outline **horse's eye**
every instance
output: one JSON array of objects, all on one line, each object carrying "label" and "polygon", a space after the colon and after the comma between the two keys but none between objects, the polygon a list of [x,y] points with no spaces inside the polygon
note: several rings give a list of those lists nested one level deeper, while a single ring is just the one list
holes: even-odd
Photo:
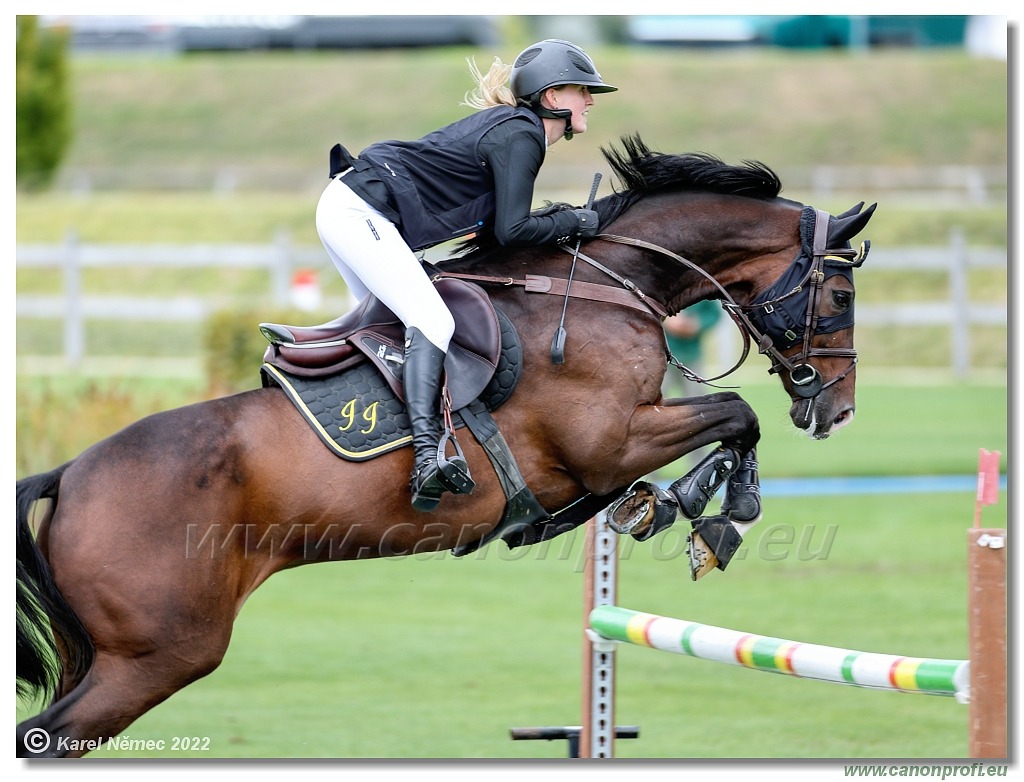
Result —
[{"label": "horse's eye", "polygon": [[832,294],[833,302],[837,308],[844,311],[850,308],[853,297],[852,292],[846,291],[834,291]]}]

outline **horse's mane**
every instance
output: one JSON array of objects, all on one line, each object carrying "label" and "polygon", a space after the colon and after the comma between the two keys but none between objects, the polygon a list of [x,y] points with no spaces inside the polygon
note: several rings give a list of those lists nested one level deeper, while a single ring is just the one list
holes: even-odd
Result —
[{"label": "horse's mane", "polygon": [[[758,198],[776,198],[782,190],[782,184],[778,177],[769,167],[757,161],[744,161],[739,165],[726,164],[716,156],[706,153],[666,154],[650,150],[638,134],[621,137],[622,151],[602,147],[602,153],[618,179],[620,186],[604,206],[604,213],[599,212],[602,224],[609,222],[640,198],[654,192],[670,190],[702,191]],[[616,199],[625,203],[612,203]]]},{"label": "horse's mane", "polygon": [[[594,205],[602,227],[608,225],[643,197],[657,192],[670,191],[701,191],[763,199],[776,198],[782,190],[782,184],[775,172],[761,162],[746,160],[738,165],[727,164],[716,156],[706,153],[669,154],[652,151],[637,133],[620,139],[622,149],[602,147],[601,152],[617,178],[619,185],[612,194],[596,201]],[[496,249],[498,245],[492,231],[487,230],[480,233],[459,245],[458,253],[461,257],[478,256]],[[531,213],[540,216],[566,209],[579,208],[565,203],[549,203]]]}]

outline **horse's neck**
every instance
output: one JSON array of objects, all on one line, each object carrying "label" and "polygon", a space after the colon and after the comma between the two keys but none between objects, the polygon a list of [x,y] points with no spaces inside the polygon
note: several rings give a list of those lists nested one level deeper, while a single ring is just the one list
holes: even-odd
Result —
[{"label": "horse's neck", "polygon": [[781,202],[735,196],[704,193],[680,193],[650,199],[640,203],[612,225],[613,232],[627,232],[697,260],[705,258],[712,260],[723,255],[752,254],[778,243],[779,224],[798,226],[799,209],[792,212]]},{"label": "horse's neck", "polygon": [[[713,277],[737,299],[745,299],[766,281],[770,283],[788,264],[799,245],[799,205],[781,200],[766,200],[732,196],[692,193],[651,199],[640,204],[610,226],[608,232],[637,238],[659,246],[688,260]],[[629,273],[652,289],[664,291],[664,301],[673,309],[684,307],[702,298],[719,297],[716,287],[699,273],[670,260],[652,264],[649,256],[638,252]]]}]

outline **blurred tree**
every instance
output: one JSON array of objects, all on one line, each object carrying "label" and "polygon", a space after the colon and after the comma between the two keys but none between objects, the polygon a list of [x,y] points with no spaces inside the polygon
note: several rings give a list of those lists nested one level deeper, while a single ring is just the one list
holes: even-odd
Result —
[{"label": "blurred tree", "polygon": [[51,183],[70,144],[72,134],[68,55],[68,34],[66,30],[41,29],[35,16],[18,15],[17,21],[16,64],[16,179],[18,187],[24,189],[42,189]]}]

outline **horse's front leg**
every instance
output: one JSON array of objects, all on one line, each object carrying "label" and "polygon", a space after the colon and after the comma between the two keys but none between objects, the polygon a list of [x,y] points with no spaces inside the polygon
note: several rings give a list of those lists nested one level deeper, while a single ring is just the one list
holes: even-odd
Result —
[{"label": "horse's front leg", "polygon": [[[618,475],[608,479],[613,483],[625,476],[625,482],[651,472],[703,447],[716,443],[741,455],[753,450],[760,438],[758,418],[747,402],[734,392],[721,392],[689,399],[662,400],[659,404],[645,404],[636,406],[628,422],[624,443],[618,455]],[[588,487],[593,491],[601,487]]]},{"label": "horse's front leg", "polygon": [[[723,393],[681,402],[669,406],[687,409],[690,427],[695,413],[697,424],[705,426],[688,435],[698,448],[717,440],[722,443],[686,475],[669,486],[667,491],[645,481],[639,481],[608,509],[608,522],[617,532],[632,534],[637,540],[645,540],[673,524],[678,512],[694,523],[690,539],[691,574],[695,580],[716,567],[724,569],[741,543],[743,535],[762,516],[755,445],[760,435],[756,416],[745,402],[735,394]],[[702,517],[707,505],[724,483],[727,487],[720,516]]]}]

